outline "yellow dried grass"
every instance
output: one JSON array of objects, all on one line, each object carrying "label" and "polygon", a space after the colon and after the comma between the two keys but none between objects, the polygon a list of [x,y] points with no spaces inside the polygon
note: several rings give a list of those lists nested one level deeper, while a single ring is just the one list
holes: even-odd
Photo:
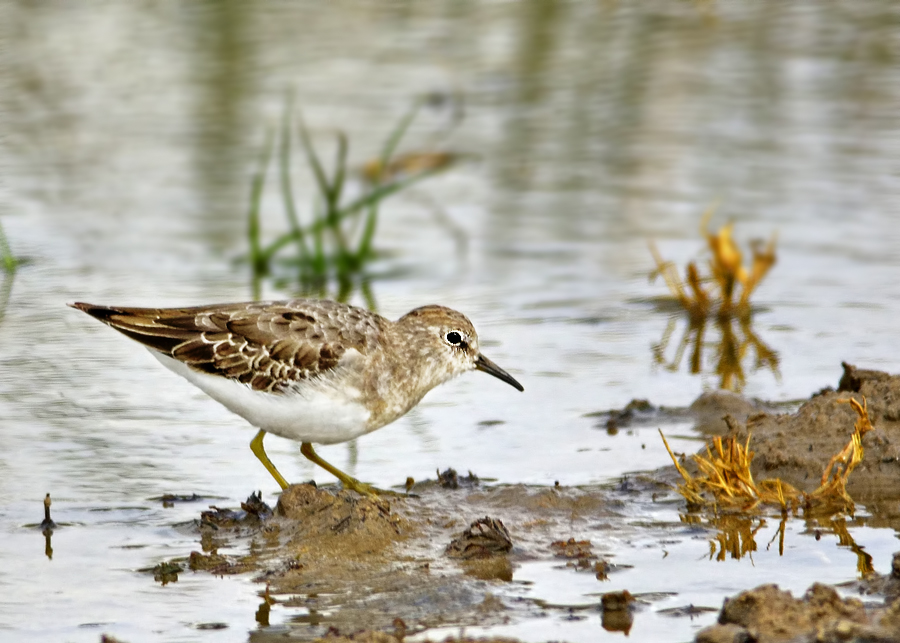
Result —
[{"label": "yellow dried grass", "polygon": [[[743,265],[743,254],[732,236],[734,224],[729,223],[714,233],[709,231],[708,226],[715,209],[710,207],[704,214],[701,225],[701,233],[706,239],[711,255],[709,262],[709,277],[702,277],[695,262],[688,262],[683,282],[674,263],[663,259],[653,243],[648,244],[657,268],[651,275],[651,280],[658,276],[662,277],[672,295],[694,322],[707,319],[713,313],[721,319],[748,318],[751,312],[750,297],[776,261],[775,246],[776,234],[763,249],[761,243],[751,243],[752,259],[749,268]],[[713,283],[713,288],[706,288],[703,283]]]},{"label": "yellow dried grass", "polygon": [[716,437],[707,445],[706,455],[698,454],[691,456],[699,470],[698,476],[692,476],[676,458],[661,430],[660,434],[667,450],[683,480],[677,489],[692,508],[745,512],[752,512],[762,505],[777,507],[783,512],[794,511],[801,506],[805,512],[832,513],[843,511],[852,512],[856,506],[846,490],[846,483],[853,470],[863,459],[862,435],[873,429],[864,397],[861,405],[856,399],[850,398],[838,402],[850,404],[858,416],[849,443],[831,459],[823,472],[821,484],[816,490],[808,494],[779,479],[766,480],[758,483],[754,481],[750,468],[754,453],[750,449],[750,434],[743,445],[733,438]]}]

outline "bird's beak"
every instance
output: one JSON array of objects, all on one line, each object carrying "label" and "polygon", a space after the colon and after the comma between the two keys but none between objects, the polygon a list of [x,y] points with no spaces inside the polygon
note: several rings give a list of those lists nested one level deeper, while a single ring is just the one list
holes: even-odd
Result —
[{"label": "bird's beak", "polygon": [[515,379],[504,370],[480,353],[475,361],[475,369],[485,372],[509,384],[520,391],[524,391],[524,387]]}]

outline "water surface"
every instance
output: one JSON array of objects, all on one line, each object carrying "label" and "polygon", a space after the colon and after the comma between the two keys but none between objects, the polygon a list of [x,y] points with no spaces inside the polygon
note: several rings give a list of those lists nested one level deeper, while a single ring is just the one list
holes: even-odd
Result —
[{"label": "water surface", "polygon": [[[577,485],[607,481],[668,462],[654,427],[610,435],[587,414],[644,398],[663,405],[686,406],[703,390],[716,387],[716,331],[706,334],[701,375],[688,373],[688,354],[669,369],[654,360],[653,348],[674,324],[667,363],[687,323],[656,306],[665,286],[647,281],[653,267],[648,240],[679,265],[701,256],[700,215],[716,202],[715,227],[733,219],[739,243],[778,234],[778,263],[757,294],[753,330],[780,357],[777,374],[747,358],[744,394],[776,401],[799,399],[838,380],[841,361],[897,372],[895,321],[900,313],[898,202],[898,8],[888,3],[654,3],[637,8],[615,3],[400,3],[386,7],[357,3],[53,4],[4,4],[0,219],[15,253],[29,261],[15,276],[0,328],[0,532],[0,635],[22,640],[97,641],[102,631],[130,640],[247,640],[259,600],[249,580],[187,576],[163,588],[137,570],[197,548],[195,535],[174,526],[195,517],[205,502],[165,508],[151,498],[167,493],[197,493],[233,505],[258,488],[271,499],[278,487],[249,452],[250,427],[169,373],[140,347],[63,304],[77,300],[108,304],[170,306],[249,299],[245,233],[250,176],[267,130],[278,122],[289,90],[326,157],[336,131],[346,132],[354,164],[374,157],[396,120],[424,93],[448,97],[441,108],[425,109],[405,141],[406,150],[449,149],[467,154],[466,162],[385,204],[376,242],[383,255],[371,286],[380,312],[394,319],[416,305],[439,302],[464,311],[478,327],[487,354],[525,384],[525,395],[476,373],[435,390],[406,418],[353,444],[322,448],[322,455],[361,478],[386,487],[451,466],[509,483]],[[703,561],[704,536],[674,549],[668,557],[698,571],[703,590],[682,581],[685,577],[629,574],[629,591],[678,591],[680,604],[696,601],[717,606],[724,595],[769,579],[801,591],[813,580],[839,581],[855,577],[855,556],[798,535],[799,550],[757,566],[725,583],[714,582],[724,565]],[[597,640],[597,623],[550,618],[550,630],[513,624],[508,632],[527,640]],[[554,570],[536,566],[519,571],[528,595],[563,602],[597,590],[596,586],[557,589]],[[326,479],[290,442],[269,438],[269,453],[289,480]],[[858,530],[882,572],[895,544],[892,531]],[[50,561],[36,523],[49,490],[58,523]],[[639,613],[636,623],[657,623],[679,641],[715,617],[658,621]],[[272,237],[287,228],[274,190],[264,200],[263,230]],[[315,186],[298,168],[296,188],[300,205],[312,204]],[[610,547],[640,566],[639,545],[618,543]],[[669,426],[665,432],[690,437],[690,426]],[[292,296],[268,283],[264,297]],[[197,629],[207,623],[227,623],[228,630]],[[691,451],[697,445],[685,438],[672,446]]]}]

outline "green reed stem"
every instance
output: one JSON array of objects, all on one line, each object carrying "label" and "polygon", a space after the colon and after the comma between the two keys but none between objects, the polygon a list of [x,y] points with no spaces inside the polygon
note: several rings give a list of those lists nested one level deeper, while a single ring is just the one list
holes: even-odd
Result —
[{"label": "green reed stem", "polygon": [[289,101],[282,120],[281,129],[281,140],[279,160],[282,195],[286,213],[292,234],[297,245],[298,258],[302,264],[308,262],[308,256],[309,252],[296,208],[293,192],[290,169],[291,144],[290,115],[292,105]]},{"label": "green reed stem", "polygon": [[6,273],[12,275],[16,270],[19,262],[15,257],[12,252],[2,225],[0,223],[0,261],[2,261],[3,268]]},{"label": "green reed stem", "polygon": [[252,288],[254,300],[261,296],[261,278],[268,273],[270,256],[263,251],[260,239],[261,226],[259,217],[267,170],[271,157],[273,145],[273,135],[270,129],[266,135],[263,154],[260,159],[258,170],[252,177],[251,186],[250,204],[248,216],[248,239],[250,247],[250,260],[252,268]]},{"label": "green reed stem", "polygon": [[[422,104],[422,99],[418,99],[407,113],[399,122],[386,141],[379,160],[379,173],[377,181],[380,185],[382,173],[386,171],[393,155],[417,114]],[[363,264],[370,255],[372,243],[378,219],[380,198],[368,205],[368,210],[363,231],[355,256],[356,264]]]}]

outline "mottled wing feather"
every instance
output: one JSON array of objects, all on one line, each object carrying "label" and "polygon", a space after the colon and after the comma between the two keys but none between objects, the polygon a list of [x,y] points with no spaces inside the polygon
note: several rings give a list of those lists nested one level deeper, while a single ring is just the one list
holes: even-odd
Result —
[{"label": "mottled wing feather", "polygon": [[256,390],[277,392],[298,381],[312,379],[333,369],[347,350],[354,349],[365,355],[373,342],[377,342],[385,320],[373,313],[354,307],[327,301],[311,300],[218,305],[192,308],[165,309],[105,307],[79,303],[73,305],[148,347],[168,355],[199,371],[241,381]]}]

